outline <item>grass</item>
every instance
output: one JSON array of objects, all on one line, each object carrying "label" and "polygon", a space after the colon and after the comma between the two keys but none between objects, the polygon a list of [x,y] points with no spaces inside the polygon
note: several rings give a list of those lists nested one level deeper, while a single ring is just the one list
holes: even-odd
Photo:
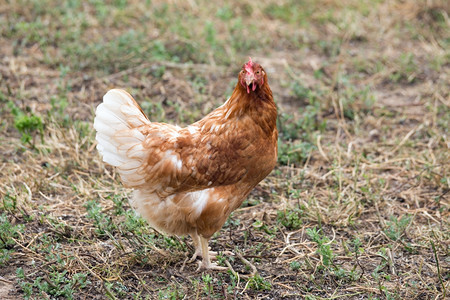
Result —
[{"label": "grass", "polygon": [[[141,299],[299,299],[443,299],[449,295],[449,204],[450,176],[449,134],[450,110],[448,80],[450,74],[449,11],[445,1],[327,1],[236,1],[223,5],[206,1],[86,1],[23,0],[5,2],[0,13],[0,224],[0,299],[80,298]],[[189,237],[168,237],[152,229],[132,211],[127,201],[131,191],[123,187],[113,168],[103,165],[94,146],[93,113],[107,89],[121,86],[132,93],[152,120],[187,126],[224,102],[233,89],[240,66],[250,55],[266,68],[279,111],[279,159],[275,170],[258,186],[209,243],[219,253],[218,264],[232,267],[228,272],[195,272],[196,264],[183,264],[194,250]]]}]

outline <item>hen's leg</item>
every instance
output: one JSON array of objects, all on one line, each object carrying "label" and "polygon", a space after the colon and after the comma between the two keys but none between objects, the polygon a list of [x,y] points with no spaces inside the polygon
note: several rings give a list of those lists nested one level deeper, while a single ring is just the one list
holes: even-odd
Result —
[{"label": "hen's leg", "polygon": [[[202,251],[202,249],[200,241],[200,236],[196,233],[191,233],[190,236],[192,237],[194,246],[195,247],[195,251],[193,255],[188,261],[188,263],[192,263],[198,257],[199,257],[203,258]],[[210,247],[208,247],[208,253],[210,257],[210,258],[214,258],[217,256],[217,252],[213,251],[210,251]]]},{"label": "hen's leg", "polygon": [[198,267],[197,271],[212,269],[213,270],[219,270],[223,271],[229,269],[226,267],[218,266],[217,264],[213,263],[211,263],[210,259],[210,255],[208,245],[208,239],[205,238],[201,236],[199,236],[201,249],[202,251],[202,258],[203,258],[201,263],[199,263],[199,267]]},{"label": "hen's leg", "polygon": [[193,240],[194,245],[195,247],[195,251],[193,255],[188,262],[191,263],[195,261],[195,260],[198,256],[202,256],[202,249],[200,245],[200,240],[199,236],[196,232],[190,234]]}]

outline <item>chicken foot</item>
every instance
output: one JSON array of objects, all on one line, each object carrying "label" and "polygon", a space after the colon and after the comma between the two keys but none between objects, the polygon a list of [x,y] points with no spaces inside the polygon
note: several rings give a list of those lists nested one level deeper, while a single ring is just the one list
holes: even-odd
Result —
[{"label": "chicken foot", "polygon": [[215,263],[211,263],[210,258],[208,243],[208,239],[205,238],[201,236],[199,237],[200,241],[200,245],[202,250],[202,260],[199,264],[197,271],[208,270],[216,270],[221,271],[228,270],[228,267],[225,267],[219,266]]},{"label": "chicken foot", "polygon": [[219,266],[215,263],[211,263],[210,258],[216,258],[218,252],[212,251],[211,252],[208,246],[208,239],[201,236],[194,232],[191,236],[193,240],[195,248],[195,252],[191,258],[188,262],[190,263],[194,262],[197,257],[202,257],[202,261],[198,263],[199,265],[197,271],[208,270],[219,270],[223,271],[229,269],[226,267]]}]

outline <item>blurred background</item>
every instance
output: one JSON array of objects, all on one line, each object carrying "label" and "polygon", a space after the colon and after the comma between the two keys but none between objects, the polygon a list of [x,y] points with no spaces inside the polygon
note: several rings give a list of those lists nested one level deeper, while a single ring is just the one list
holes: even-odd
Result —
[{"label": "blurred background", "polygon": [[[186,297],[291,298],[367,297],[389,299],[445,297],[448,292],[449,142],[450,105],[449,94],[450,49],[449,2],[444,0],[280,0],[237,1],[39,0],[1,0],[0,5],[0,169],[0,297],[66,297],[152,298],[175,299]],[[191,241],[159,235],[128,211],[127,198],[130,191],[123,188],[112,168],[104,166],[97,154],[92,123],[95,109],[108,89],[120,87],[132,94],[152,121],[186,125],[203,117],[228,98],[237,82],[237,73],[250,56],[265,68],[279,111],[279,161],[273,173],[260,184],[214,240],[212,248],[220,251],[238,249],[259,271],[249,275],[250,268],[236,258],[226,257],[238,273],[196,274],[191,270],[178,272]],[[175,256],[163,255],[166,250]]]}]

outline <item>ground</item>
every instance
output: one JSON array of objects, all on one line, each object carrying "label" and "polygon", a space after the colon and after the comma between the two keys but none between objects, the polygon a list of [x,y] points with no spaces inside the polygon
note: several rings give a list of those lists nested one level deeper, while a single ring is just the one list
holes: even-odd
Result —
[{"label": "ground", "polygon": [[[224,5],[207,1],[151,1],[125,0],[95,1],[17,0],[0,3],[0,295],[1,299],[32,298],[105,299],[204,299],[442,299],[449,296],[450,258],[449,254],[450,116],[449,79],[450,63],[449,5],[447,1],[291,0],[232,1]],[[152,229],[130,209],[128,201],[131,191],[122,186],[115,170],[102,162],[95,147],[93,113],[108,88],[119,87],[128,90],[152,120],[186,125],[202,117],[227,99],[236,83],[238,71],[249,55],[266,69],[279,111],[278,128],[280,133],[278,165],[210,241],[211,249],[219,252],[218,263],[231,269],[225,272],[196,272],[196,264],[184,263],[193,252],[192,241],[186,237],[169,237]]]}]

